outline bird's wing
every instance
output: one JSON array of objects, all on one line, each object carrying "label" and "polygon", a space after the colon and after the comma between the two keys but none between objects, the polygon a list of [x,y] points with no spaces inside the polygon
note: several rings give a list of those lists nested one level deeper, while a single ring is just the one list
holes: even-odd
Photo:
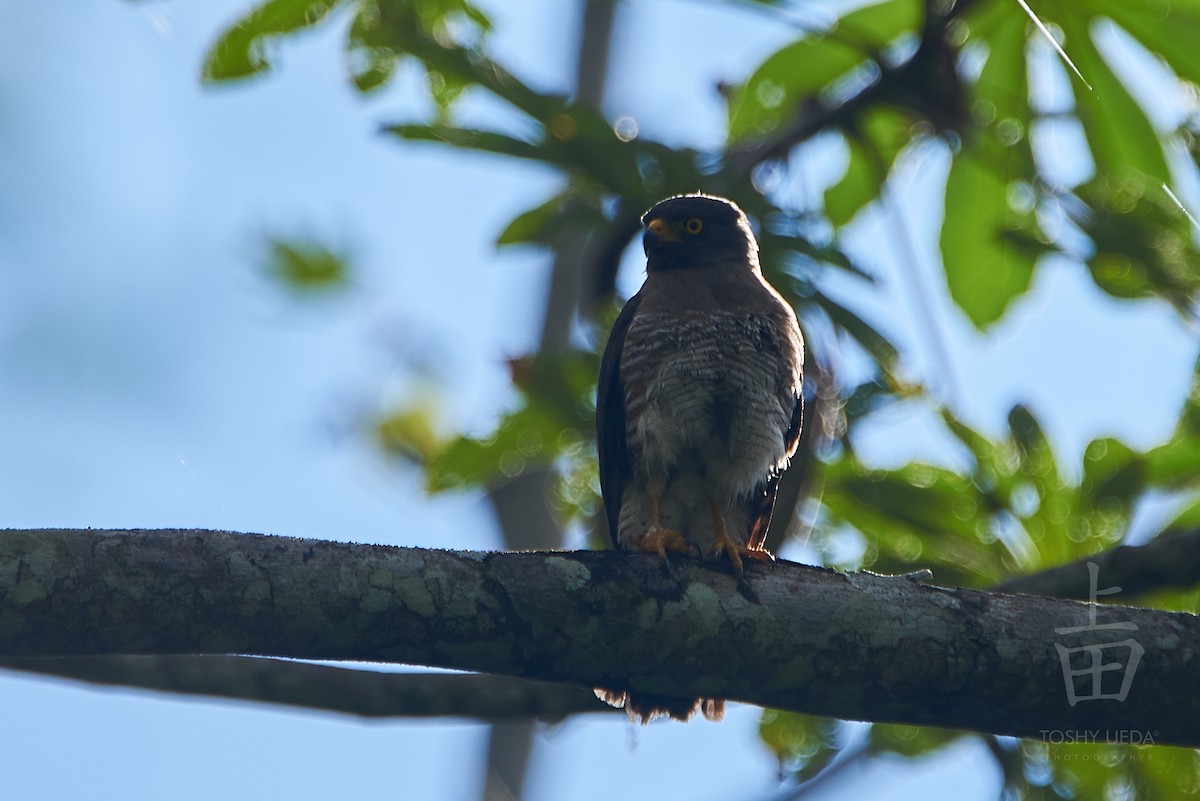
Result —
[{"label": "bird's wing", "polygon": [[[782,472],[771,474],[756,487],[747,504],[747,508],[751,521],[747,542],[747,547],[752,550],[762,549],[766,538],[774,507]],[[794,398],[794,405],[788,428],[784,433],[785,451],[790,458],[795,453],[799,443],[803,422],[803,393],[798,391]]]},{"label": "bird's wing", "polygon": [[601,490],[613,547],[618,547],[618,524],[624,486],[631,474],[626,435],[626,421],[624,389],[620,373],[620,358],[623,350],[627,332],[641,302],[641,296],[638,292],[627,302],[614,324],[603,354],[598,382],[596,410],[596,432]]}]

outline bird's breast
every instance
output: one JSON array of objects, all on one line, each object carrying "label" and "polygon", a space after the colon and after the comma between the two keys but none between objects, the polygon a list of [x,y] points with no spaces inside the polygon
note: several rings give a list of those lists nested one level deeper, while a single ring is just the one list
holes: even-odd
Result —
[{"label": "bird's breast", "polygon": [[786,383],[787,359],[779,333],[768,319],[750,312],[720,311],[707,313],[641,312],[632,322],[620,364],[626,396],[627,436],[636,463],[649,472],[672,472],[686,464],[702,472],[713,472],[713,468],[737,468],[731,472],[753,482],[777,465],[783,448],[782,432],[786,430],[791,409],[779,389]]}]

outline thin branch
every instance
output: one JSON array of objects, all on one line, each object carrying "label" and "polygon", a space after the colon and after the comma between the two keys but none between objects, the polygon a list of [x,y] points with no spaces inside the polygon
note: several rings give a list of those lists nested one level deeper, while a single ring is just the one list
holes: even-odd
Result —
[{"label": "thin branch", "polygon": [[1187,588],[1200,583],[1200,529],[1189,529],[1160,535],[1141,546],[1123,545],[1064,565],[1010,579],[992,587],[991,591],[1084,599],[1090,597],[1090,581],[1086,563],[1093,562],[1099,566],[1099,575],[1106,586],[1120,586],[1123,599],[1172,587]]},{"label": "thin branch", "polygon": [[510,677],[480,674],[386,673],[259,657],[165,655],[161,656],[101,656],[62,658],[0,659],[0,668],[80,681],[94,685],[115,686],[266,703],[326,711],[365,718],[460,717],[491,721],[542,719],[554,723],[577,713],[613,711],[589,690]]},{"label": "thin branch", "polygon": [[[907,578],[849,574],[785,563],[748,565],[747,585],[741,588],[731,574],[680,557],[667,575],[654,555],[617,552],[480,553],[401,548],[203,531],[117,531],[30,530],[0,533],[0,657],[124,654],[239,653],[319,660],[381,661],[436,666],[681,697],[713,696],[830,717],[958,728],[1032,738],[1047,730],[1135,730],[1153,733],[1154,743],[1200,746],[1200,696],[1194,692],[1195,661],[1200,653],[1200,619],[1193,615],[924,585]],[[1122,702],[1069,702],[1055,645],[1076,648],[1096,643],[1095,624],[1130,623],[1142,654],[1131,690]]]}]

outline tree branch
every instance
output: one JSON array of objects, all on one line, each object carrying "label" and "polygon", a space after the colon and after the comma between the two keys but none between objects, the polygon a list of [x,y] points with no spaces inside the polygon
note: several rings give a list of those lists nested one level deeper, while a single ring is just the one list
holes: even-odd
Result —
[{"label": "tree branch", "polygon": [[[1200,652],[1200,619],[1193,615],[929,586],[903,578],[840,573],[785,563],[749,565],[747,593],[740,593],[732,575],[677,558],[668,577],[654,556],[614,552],[479,553],[397,548],[204,531],[109,532],[35,530],[0,533],[0,657],[118,654],[242,653],[325,660],[385,661],[448,667],[567,683],[681,696],[708,695],[839,718],[941,726],[1034,738],[1049,730],[1136,730],[1158,743],[1200,746],[1200,701],[1192,682]],[[1125,701],[1093,700],[1069,705],[1055,645],[1079,647],[1132,638],[1145,650]],[[1134,623],[1136,631],[1103,632],[1089,624]]]},{"label": "tree branch", "polygon": [[1087,563],[1096,563],[1105,586],[1120,586],[1124,598],[1172,587],[1188,588],[1200,582],[1200,528],[1161,534],[1141,546],[1119,546],[1064,565],[1013,578],[992,587],[992,591],[1085,599],[1089,598],[1091,589]]},{"label": "tree branch", "polygon": [[577,713],[615,711],[587,689],[487,674],[396,673],[325,666],[270,658],[234,656],[96,656],[57,658],[27,658],[0,660],[0,668],[80,681],[95,685],[114,686],[269,703],[371,718],[406,717],[462,717],[489,721],[528,720],[532,718],[555,722]]}]

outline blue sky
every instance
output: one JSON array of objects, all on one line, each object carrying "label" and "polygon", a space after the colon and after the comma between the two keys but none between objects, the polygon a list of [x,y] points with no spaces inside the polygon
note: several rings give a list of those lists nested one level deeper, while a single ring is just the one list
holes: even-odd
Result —
[{"label": "blue sky", "polygon": [[[492,519],[478,495],[425,498],[417,476],[380,458],[355,426],[420,383],[416,362],[429,362],[445,388],[446,416],[461,425],[484,430],[505,401],[504,359],[534,346],[548,265],[541,253],[496,251],[491,241],[511,216],[550,195],[560,178],[544,169],[426,147],[400,146],[376,133],[379,123],[416,117],[426,109],[411,72],[379,96],[361,99],[343,81],[340,56],[341,21],[281,49],[278,70],[265,80],[210,92],[199,87],[200,58],[215,34],[247,4],[228,1],[135,3],[0,4],[0,446],[0,526],[205,527],[397,544],[465,548],[499,547]],[[437,801],[477,797],[485,728],[453,721],[363,724],[328,716],[79,687],[0,672],[0,771],[12,798],[323,798],[394,794]],[[944,296],[936,256],[936,188],[946,168],[945,154],[933,149],[903,166],[896,180],[928,282],[967,420],[997,432],[1011,403],[1029,401],[1072,461],[1093,436],[1115,434],[1144,447],[1169,433],[1195,354],[1193,339],[1160,304],[1116,304],[1092,288],[1082,267],[1064,261],[1040,270],[1032,294],[988,335],[975,334]],[[739,78],[792,33],[751,12],[704,2],[630,2],[621,6],[608,113],[635,116],[644,135],[700,147],[720,143],[724,114],[714,84]],[[530,799],[639,797],[671,774],[675,796],[702,799],[757,798],[774,786],[774,763],[753,737],[758,711],[737,706],[725,723],[631,727],[620,718],[576,720],[540,735]],[[574,5],[539,1],[516,11],[494,4],[497,57],[540,86],[566,89],[573,69]],[[346,297],[304,304],[284,298],[257,272],[264,236],[308,233],[350,252],[360,270]],[[856,221],[848,246],[886,282],[871,304],[909,350],[915,374],[934,371],[918,334],[890,226],[878,212]],[[969,742],[917,769],[887,764],[861,778],[899,798],[941,786],[961,798],[994,798],[999,778]],[[870,425],[863,447],[880,461],[952,458],[922,412],[897,409]],[[496,109],[479,101],[464,112],[485,124]],[[621,282],[631,292],[641,279],[633,258]]]}]

